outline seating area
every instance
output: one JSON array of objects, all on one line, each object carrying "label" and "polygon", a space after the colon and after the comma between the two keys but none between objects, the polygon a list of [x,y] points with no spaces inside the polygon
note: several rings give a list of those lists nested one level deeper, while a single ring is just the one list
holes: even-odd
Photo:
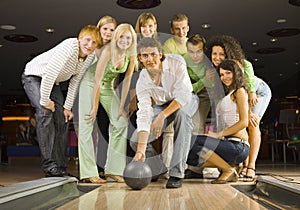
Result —
[{"label": "seating area", "polygon": [[[17,146],[13,145],[9,145],[8,147],[7,145],[7,151],[8,163],[9,163],[11,158],[30,157],[40,157],[40,151],[39,146],[35,145]],[[78,151],[77,136],[75,132],[76,131],[70,131],[69,134],[68,144],[66,152],[67,157],[78,157]]]}]

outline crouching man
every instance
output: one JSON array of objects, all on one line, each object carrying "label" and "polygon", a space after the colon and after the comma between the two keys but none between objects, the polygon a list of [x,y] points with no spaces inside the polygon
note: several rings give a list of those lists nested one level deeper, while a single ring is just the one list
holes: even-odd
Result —
[{"label": "crouching man", "polygon": [[167,188],[177,188],[181,187],[184,174],[187,156],[190,148],[192,131],[193,127],[192,121],[192,117],[198,106],[198,97],[192,93],[193,90],[184,59],[178,55],[168,54],[164,55],[162,51],[162,46],[157,40],[150,38],[144,38],[139,42],[137,51],[139,62],[143,67],[136,85],[136,90],[138,102],[137,121],[137,130],[133,135],[131,139],[131,146],[136,152],[133,161],[143,161],[147,158],[146,162],[150,165],[153,175],[157,175],[165,168],[160,157],[150,143],[161,135],[167,125],[174,121],[174,148],[169,173],[170,177],[166,185]]}]

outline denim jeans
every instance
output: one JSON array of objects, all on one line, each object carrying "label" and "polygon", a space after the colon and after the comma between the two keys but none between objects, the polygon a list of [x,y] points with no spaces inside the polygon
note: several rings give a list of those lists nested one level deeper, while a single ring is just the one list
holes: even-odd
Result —
[{"label": "denim jeans", "polygon": [[[169,175],[174,177],[183,178],[184,174],[187,157],[190,147],[192,133],[193,127],[192,118],[198,107],[199,101],[198,97],[193,94],[192,101],[179,109],[166,119],[163,131],[171,122],[174,122],[174,145],[173,154],[171,159]],[[150,143],[155,140],[154,135],[150,135],[147,146],[146,151],[146,161],[150,166],[152,170],[152,175],[158,175],[161,168],[165,168],[161,158],[157,153]],[[155,119],[159,113],[165,109],[170,103],[165,104],[160,106],[155,104],[153,107],[154,114],[153,119]],[[135,132],[131,138],[130,144],[133,150],[136,151],[137,145],[137,132]]]},{"label": "denim jeans", "polygon": [[268,86],[266,82],[265,82],[259,78],[256,77],[255,81],[256,83],[256,93],[258,100],[258,102],[254,107],[253,106],[251,111],[255,114],[260,117],[264,117],[263,116],[270,102],[272,95],[270,87]]},{"label": "denim jeans", "polygon": [[64,102],[64,96],[60,86],[55,84],[52,89],[51,93],[50,98],[55,104],[55,112],[52,112],[48,109],[43,108],[40,104],[40,94],[41,78],[36,76],[27,76],[23,74],[21,80],[25,91],[30,101],[32,106],[35,110],[37,136],[42,160],[42,168],[45,172],[49,171],[52,167],[58,167],[67,168],[67,163],[66,152],[68,137],[68,131],[69,123],[65,123],[64,110],[63,106]]},{"label": "denim jeans", "polygon": [[249,153],[249,146],[246,144],[241,142],[235,141],[226,140],[218,139],[202,135],[197,135],[199,136],[193,136],[193,144],[188,156],[187,164],[194,166],[201,166],[205,161],[201,156],[201,154],[205,154],[208,150],[212,150],[227,162],[233,164],[237,164],[243,162],[247,157]]}]

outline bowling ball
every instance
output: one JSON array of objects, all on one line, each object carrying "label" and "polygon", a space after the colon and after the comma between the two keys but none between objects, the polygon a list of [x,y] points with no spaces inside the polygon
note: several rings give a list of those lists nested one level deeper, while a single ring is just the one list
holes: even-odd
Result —
[{"label": "bowling ball", "polygon": [[152,176],[152,172],[151,169],[147,163],[140,161],[132,161],[126,166],[123,172],[123,176],[124,180],[127,185],[128,186],[134,190],[139,190],[147,186],[151,181]]}]

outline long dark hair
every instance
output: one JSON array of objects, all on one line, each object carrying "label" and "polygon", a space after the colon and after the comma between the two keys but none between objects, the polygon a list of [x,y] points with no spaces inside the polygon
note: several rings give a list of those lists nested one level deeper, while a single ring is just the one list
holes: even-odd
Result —
[{"label": "long dark hair", "polygon": [[[229,59],[225,59],[225,60],[221,62],[219,66],[217,67],[217,71],[220,77],[220,71],[221,67],[222,69],[231,71],[233,74],[233,80],[231,86],[230,84],[230,89],[232,89],[234,90],[233,94],[234,98],[236,98],[235,93],[239,88],[244,88],[248,93],[248,87],[244,77],[242,69],[241,69],[236,60]],[[225,91],[226,95],[228,94],[229,90],[229,88],[224,86]]]}]

